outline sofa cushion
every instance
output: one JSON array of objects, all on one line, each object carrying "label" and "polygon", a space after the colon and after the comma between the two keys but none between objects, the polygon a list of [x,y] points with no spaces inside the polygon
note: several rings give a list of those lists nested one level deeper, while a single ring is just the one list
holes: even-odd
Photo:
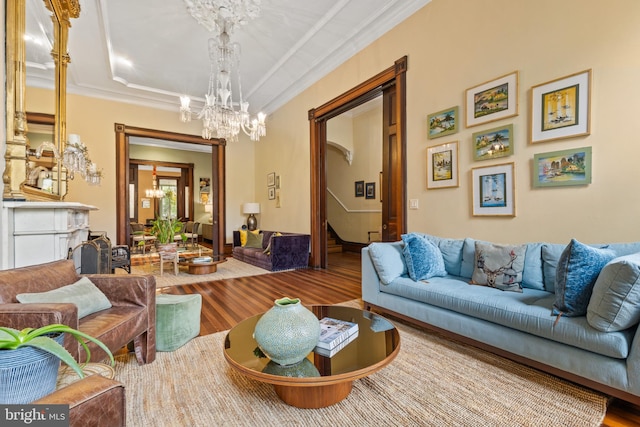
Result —
[{"label": "sofa cushion", "polygon": [[447,275],[442,254],[439,248],[427,239],[415,233],[411,233],[400,236],[404,243],[403,253],[409,275],[413,280],[418,281],[427,279],[438,276],[442,277]]},{"label": "sofa cushion", "polygon": [[526,250],[526,246],[522,245],[516,246],[487,243],[475,241],[475,268],[472,275],[472,282],[475,284],[488,286],[507,291],[522,292],[522,286],[521,286]]},{"label": "sofa cushion", "polygon": [[587,308],[587,320],[592,327],[603,332],[620,331],[632,327],[640,321],[640,253],[637,253],[616,258],[608,263],[601,271],[594,285],[592,295]]},{"label": "sofa cushion", "polygon": [[543,271],[543,264],[541,250],[544,243],[526,243],[526,249],[525,260],[522,281],[523,288],[528,288],[541,290],[545,290]]},{"label": "sofa cushion", "polygon": [[369,254],[375,269],[380,279],[381,283],[387,284],[399,276],[407,274],[407,268],[403,252],[404,243],[401,241],[389,243],[372,243],[368,246],[369,250]]},{"label": "sofa cushion", "polygon": [[49,291],[37,293],[23,293],[16,296],[17,300],[22,303],[74,303],[78,308],[78,318],[82,318],[90,314],[112,307],[112,305],[105,295],[87,277],[83,277],[75,283]]},{"label": "sofa cushion", "polygon": [[[412,281],[409,277],[400,277],[380,289],[384,294],[397,295],[405,299],[424,303],[494,323],[613,358],[625,359],[629,354],[635,332],[633,328],[618,332],[602,332],[590,327],[585,316],[569,318],[564,318],[554,327],[555,318],[549,315],[555,296],[549,292],[525,288],[522,293],[512,292],[503,292],[493,288],[468,284],[464,278],[449,276],[431,278],[428,283]],[[430,311],[426,305],[422,310]]]},{"label": "sofa cushion", "polygon": [[[555,285],[557,264],[561,254],[566,247],[566,245],[560,244],[544,243],[541,251],[543,266],[544,284],[546,291],[555,292]],[[622,256],[640,252],[640,242],[633,242],[629,243],[615,243],[606,245],[600,244],[589,245],[598,248],[606,247],[614,251],[617,256]]]},{"label": "sofa cushion", "polygon": [[603,267],[616,256],[611,249],[600,249],[589,246],[572,239],[560,256],[557,267],[555,288],[556,298],[553,307],[553,314],[558,315],[562,314],[566,316],[581,316],[586,314],[594,283]]},{"label": "sofa cushion", "polygon": [[246,243],[243,247],[252,248],[263,249],[263,234],[259,233],[252,232],[248,232],[247,234],[247,238]]},{"label": "sofa cushion", "polygon": [[247,242],[248,234],[251,233],[256,235],[261,233],[259,229],[257,229],[253,231],[249,231],[246,229],[241,229],[239,230],[240,240],[240,244],[241,246],[245,246]]},{"label": "sofa cushion", "polygon": [[455,276],[459,276],[462,262],[462,252],[464,243],[464,239],[459,239],[443,238],[429,235],[425,235],[427,239],[436,245],[441,251],[446,271],[450,274]]}]

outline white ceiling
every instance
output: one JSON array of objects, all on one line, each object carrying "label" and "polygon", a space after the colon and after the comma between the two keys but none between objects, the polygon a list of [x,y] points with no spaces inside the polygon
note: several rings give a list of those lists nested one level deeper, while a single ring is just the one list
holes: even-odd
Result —
[{"label": "white ceiling", "polygon": [[[180,95],[186,94],[192,97],[194,107],[198,108],[204,100],[209,75],[208,40],[212,35],[187,12],[184,0],[80,0],[81,10],[80,18],[72,20],[69,38],[70,63],[68,77],[68,92],[178,111]],[[235,30],[231,40],[242,45],[241,67],[243,94],[250,104],[250,112],[265,111],[268,115],[429,2],[431,0],[262,0],[260,15],[248,24]],[[27,86],[52,87],[51,48],[46,42],[39,48],[31,41],[27,41]],[[51,41],[50,20],[41,0],[27,0],[27,33],[35,38],[45,38]],[[130,61],[131,67],[121,63],[120,58]]]}]

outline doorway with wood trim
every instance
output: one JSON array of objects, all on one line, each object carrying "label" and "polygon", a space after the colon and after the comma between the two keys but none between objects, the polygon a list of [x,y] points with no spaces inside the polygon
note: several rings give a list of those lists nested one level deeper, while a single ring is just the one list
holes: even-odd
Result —
[{"label": "doorway with wood trim", "polygon": [[328,263],[327,240],[327,180],[326,169],[327,147],[327,120],[383,94],[383,158],[381,182],[382,210],[382,233],[381,240],[388,241],[399,240],[401,234],[406,232],[407,227],[406,188],[406,84],[407,56],[396,60],[394,65],[350,90],[317,108],[310,110],[308,116],[310,123],[311,181],[311,249],[310,266],[317,268],[326,268]]}]

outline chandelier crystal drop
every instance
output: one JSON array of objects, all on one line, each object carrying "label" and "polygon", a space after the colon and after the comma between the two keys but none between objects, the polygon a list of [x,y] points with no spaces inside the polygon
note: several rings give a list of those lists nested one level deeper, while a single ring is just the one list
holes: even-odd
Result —
[{"label": "chandelier crystal drop", "polygon": [[[207,92],[204,105],[195,117],[203,122],[202,138],[206,139],[219,138],[236,142],[241,129],[253,141],[258,141],[261,137],[266,135],[265,114],[259,113],[252,119],[249,112],[249,103],[243,99],[240,72],[240,44],[231,42],[230,36],[235,26],[246,24],[248,20],[257,17],[259,10],[260,0],[185,0],[188,10],[197,21],[211,31],[217,30],[217,38],[209,39],[208,49],[211,66]],[[191,110],[189,96],[181,96],[180,118],[182,122],[189,122],[194,114]]]},{"label": "chandelier crystal drop", "polygon": [[69,179],[73,180],[77,172],[89,185],[101,185],[102,171],[98,170],[97,165],[90,160],[88,153],[88,149],[81,141],[79,135],[73,134],[69,134],[68,139],[64,150],[61,155],[55,146],[50,142],[46,141],[42,143],[34,153],[35,157],[39,159],[44,151],[52,151],[55,159],[62,161],[63,167],[67,169]]}]

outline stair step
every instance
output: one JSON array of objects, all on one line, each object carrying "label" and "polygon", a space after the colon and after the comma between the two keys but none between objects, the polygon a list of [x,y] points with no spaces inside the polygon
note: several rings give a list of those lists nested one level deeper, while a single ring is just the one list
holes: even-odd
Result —
[{"label": "stair step", "polygon": [[327,250],[329,254],[330,253],[339,253],[343,252],[343,250],[342,245],[334,245],[332,246],[328,246]]}]

